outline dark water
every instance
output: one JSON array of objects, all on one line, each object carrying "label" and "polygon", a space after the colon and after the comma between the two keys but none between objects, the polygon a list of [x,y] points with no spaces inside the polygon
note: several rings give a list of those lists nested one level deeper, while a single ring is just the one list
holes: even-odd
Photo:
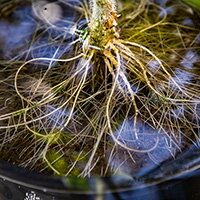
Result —
[{"label": "dark water", "polygon": [[[13,126],[17,123],[23,123],[23,115],[18,116],[15,111],[25,107],[24,102],[17,96],[14,86],[14,75],[22,64],[30,59],[41,58],[64,58],[69,57],[74,54],[74,50],[70,44],[78,39],[78,33],[84,28],[87,21],[74,6],[80,6],[80,1],[57,1],[49,2],[45,1],[23,2],[19,2],[13,0],[8,4],[2,1],[0,9],[0,72],[1,85],[0,93],[1,115],[12,112],[16,114],[8,119],[0,121],[0,125],[7,128],[1,128],[1,150],[0,154],[3,159],[15,164],[43,172],[47,168],[37,156],[40,156],[42,151],[46,147],[46,143],[42,141],[39,146],[34,137],[29,137],[30,133],[19,126]],[[180,103],[170,110],[177,126],[187,125],[192,127],[189,131],[183,127],[167,129],[154,128],[147,120],[139,119],[134,128],[133,119],[129,116],[119,120],[114,132],[114,136],[121,142],[130,148],[137,150],[134,152],[128,151],[114,144],[110,136],[103,140],[109,141],[106,151],[103,142],[98,153],[98,157],[105,156],[96,162],[103,165],[103,172],[96,167],[93,174],[103,175],[112,173],[119,175],[126,176],[132,180],[132,175],[137,178],[140,177],[142,181],[141,185],[144,183],[148,184],[161,182],[188,171],[192,171],[198,167],[199,163],[199,120],[200,112],[199,103],[188,106]],[[168,59],[173,63],[178,63],[178,67],[173,67],[173,73],[175,82],[182,86],[193,87],[193,84],[199,84],[200,51],[199,14],[190,8],[177,2],[164,0],[160,1],[152,1],[163,8],[156,9],[156,17],[161,20],[166,13],[171,23],[177,22],[181,25],[192,28],[184,32],[181,47],[187,46],[174,53],[171,51],[169,56],[163,57],[164,62]],[[38,81],[42,80],[40,86],[33,99],[40,99],[45,92],[48,93],[51,88],[68,76],[63,66],[58,72],[57,62],[46,60],[34,60],[25,67],[19,81],[19,87],[23,95],[26,97],[33,93]],[[59,105],[65,103],[66,97],[59,94],[58,99],[39,108],[29,112],[27,117],[28,121],[37,116],[47,115],[39,125],[33,122],[31,125],[40,126],[41,131],[44,131],[43,125],[45,124],[48,130],[58,130],[63,127],[70,112],[69,107],[59,108]],[[85,124],[83,119],[75,118],[73,122],[64,132],[70,133],[64,141],[67,143],[71,138],[70,134],[79,133],[79,129],[84,129]],[[156,71],[160,70],[159,63],[153,59],[148,62],[148,67],[156,76]],[[67,151],[67,156],[73,153],[81,156],[80,147],[83,143],[82,140],[79,145],[71,145],[71,151]],[[78,168],[83,169],[87,162],[89,156],[84,154],[82,161],[78,164]],[[84,151],[88,151],[93,148],[95,142],[91,139],[87,139],[88,145],[84,147]],[[137,84],[133,86],[135,92],[139,94],[144,91]],[[43,76],[46,70],[51,70],[51,74],[43,81]],[[156,42],[159,42],[158,38],[152,38],[152,46],[156,46]],[[174,46],[173,41],[170,41],[171,35],[162,40],[168,40]],[[187,39],[187,33],[194,31],[194,34]],[[191,117],[189,124],[184,124],[188,116]],[[179,29],[174,29],[174,35],[179,34]],[[156,120],[159,120],[159,106],[158,109],[158,116],[155,111]],[[66,146],[62,144],[61,150],[66,151]],[[164,86],[158,84],[158,88],[162,91]],[[170,79],[168,85],[174,87]],[[171,135],[165,133],[170,131],[174,133]],[[156,108],[157,103],[152,101]],[[82,125],[75,126],[77,122]],[[53,148],[58,150],[58,145]],[[71,162],[75,161],[70,156]],[[56,76],[56,81],[52,76]],[[126,35],[122,30],[122,34]],[[137,151],[144,151],[143,153]]]}]

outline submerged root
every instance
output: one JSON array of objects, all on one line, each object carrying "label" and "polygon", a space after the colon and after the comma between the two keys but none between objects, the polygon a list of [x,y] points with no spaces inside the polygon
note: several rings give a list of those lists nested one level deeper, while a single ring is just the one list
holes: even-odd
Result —
[{"label": "submerged root", "polygon": [[[0,116],[0,125],[2,143],[1,148],[4,153],[6,144],[15,144],[18,139],[25,137],[24,143],[28,143],[20,154],[20,158],[29,152],[28,156],[18,165],[42,171],[51,169],[55,174],[64,175],[89,176],[93,174],[104,175],[118,172],[125,166],[136,165],[138,153],[157,164],[168,158],[173,157],[184,148],[190,144],[199,140],[199,107],[200,95],[199,78],[193,69],[187,69],[179,64],[183,57],[184,53],[200,47],[193,45],[198,30],[168,21],[167,13],[157,5],[143,0],[130,6],[129,1],[122,2],[121,15],[118,20],[114,7],[105,9],[114,9],[109,18],[105,18],[104,29],[96,35],[97,27],[97,22],[88,7],[88,2],[84,2],[77,5],[71,5],[83,15],[70,29],[63,28],[64,34],[69,33],[75,38],[67,44],[71,51],[59,53],[66,39],[62,31],[57,38],[63,37],[60,45],[50,57],[34,57],[26,61],[15,70],[11,71],[9,79],[12,83],[17,101],[21,107],[13,108],[10,112],[6,112]],[[37,17],[52,28],[58,30],[63,29],[55,24],[61,19],[61,14],[54,19],[47,20],[41,13],[37,16],[39,7],[34,7]],[[25,55],[29,50],[34,55],[35,49],[42,47],[32,45],[28,51],[21,53]],[[94,20],[78,29],[78,24],[84,20],[88,23],[90,18]],[[161,158],[157,154],[160,148],[164,149],[165,158]],[[193,77],[184,78],[182,72],[188,72]],[[126,159],[122,160],[117,159],[122,153]],[[177,56],[174,60],[169,60],[169,56]],[[158,20],[158,16],[161,11],[163,16]],[[37,65],[37,70],[30,71]],[[171,30],[176,31],[168,35]],[[135,12],[133,7],[138,7]],[[123,22],[128,19],[128,24]],[[40,69],[40,65],[45,67]],[[56,39],[50,42],[56,42]],[[152,14],[152,18],[148,17]]]}]

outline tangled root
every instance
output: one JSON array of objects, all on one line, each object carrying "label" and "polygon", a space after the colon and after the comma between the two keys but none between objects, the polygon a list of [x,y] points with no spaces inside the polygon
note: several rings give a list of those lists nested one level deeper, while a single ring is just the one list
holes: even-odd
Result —
[{"label": "tangled root", "polygon": [[[199,140],[199,131],[198,133],[200,91],[198,75],[191,69],[180,65],[180,60],[184,61],[184,53],[199,48],[194,41],[199,30],[176,23],[171,22],[164,9],[155,4],[142,0],[138,3],[119,2],[123,5],[119,11],[121,15],[118,20],[118,26],[121,30],[114,29],[118,34],[106,41],[106,47],[95,45],[94,40],[91,36],[87,25],[92,14],[85,1],[73,6],[83,16],[68,29],[62,29],[76,38],[67,45],[72,50],[67,53],[57,54],[61,47],[57,48],[51,58],[45,57],[33,58],[24,62],[10,77],[14,87],[16,96],[22,108],[0,115],[2,135],[2,150],[5,145],[25,136],[24,142],[32,146],[26,146],[21,155],[29,154],[19,165],[42,171],[51,169],[55,174],[64,175],[89,176],[93,174],[105,175],[119,172],[122,166],[128,166],[128,172],[133,173],[130,169],[137,163],[136,157],[140,154],[146,156],[152,161],[157,164],[170,157],[175,155],[188,145]],[[61,29],[55,25],[61,18],[61,10],[55,20],[51,18],[47,21],[48,15],[42,15],[34,1],[34,12],[37,17],[52,28]],[[160,148],[164,149],[165,158],[158,158],[156,154]],[[83,19],[87,22],[79,30],[78,25]],[[40,70],[26,73],[32,67]],[[184,72],[188,72],[190,76],[186,78],[182,77]],[[41,69],[36,67],[45,63],[45,67]],[[122,153],[125,160],[117,158]],[[193,63],[199,63],[199,58]],[[159,19],[159,13],[163,13]],[[129,23],[124,23],[127,19]],[[6,134],[2,133],[6,130]]]}]

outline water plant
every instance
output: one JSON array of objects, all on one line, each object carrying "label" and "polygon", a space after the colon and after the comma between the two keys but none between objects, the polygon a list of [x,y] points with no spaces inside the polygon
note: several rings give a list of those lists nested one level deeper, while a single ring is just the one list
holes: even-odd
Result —
[{"label": "water plant", "polygon": [[[188,26],[180,23],[185,19],[181,16],[176,16],[176,23],[164,8],[150,1],[144,0],[136,1],[93,0],[89,1],[61,1],[64,5],[74,9],[78,13],[75,21],[70,21],[62,18],[62,10],[59,4],[42,1],[33,1],[32,6],[35,15],[42,25],[35,33],[29,49],[25,50],[8,62],[1,62],[9,75],[7,79],[12,83],[12,91],[20,104],[12,110],[0,116],[1,124],[2,153],[7,151],[7,144],[15,144],[21,140],[26,144],[19,156],[29,155],[19,161],[19,165],[39,170],[39,171],[50,170],[59,175],[68,175],[89,176],[93,174],[104,175],[112,173],[117,173],[122,169],[131,173],[135,170],[134,166],[137,162],[136,157],[140,154],[147,155],[149,159],[156,163],[163,162],[153,153],[160,149],[165,149],[166,159],[170,157],[166,152],[173,156],[186,147],[199,139],[199,109],[200,91],[198,70],[195,66],[199,64],[199,46],[197,40],[199,26]],[[36,51],[44,44],[33,46],[43,34],[42,30],[48,32],[48,44],[56,44],[49,56],[34,56]],[[116,161],[116,156],[123,155],[124,159]],[[179,7],[182,12],[188,12],[183,5]],[[51,9],[55,9],[55,15],[49,15]],[[8,83],[3,78],[3,82]]]}]

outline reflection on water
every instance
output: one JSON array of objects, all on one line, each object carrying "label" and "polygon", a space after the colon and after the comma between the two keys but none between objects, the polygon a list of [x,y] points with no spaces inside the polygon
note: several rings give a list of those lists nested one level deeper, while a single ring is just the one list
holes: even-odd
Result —
[{"label": "reflection on water", "polygon": [[186,52],[181,62],[181,65],[185,67],[185,68],[192,69],[195,63],[200,62],[200,57],[197,53],[196,51],[190,50]]},{"label": "reflection on water", "polygon": [[[175,83],[177,83],[181,85],[185,85],[183,84],[189,82],[192,80],[192,74],[184,70],[178,69],[177,70],[176,68],[175,73],[176,76],[172,78],[177,82]],[[191,64],[190,66],[192,66]]]},{"label": "reflection on water", "polygon": [[[49,128],[50,129],[54,130],[58,130],[63,127],[66,120],[69,115],[70,111],[71,110],[61,109],[59,107],[59,110],[56,106],[48,105],[45,111],[47,116],[49,113],[53,113],[50,117],[46,117],[46,118],[44,122],[45,126]],[[68,127],[67,127],[68,129],[70,128]]]},{"label": "reflection on water", "polygon": [[186,26],[194,27],[194,23],[193,22],[190,18],[187,18],[183,20],[182,24]]},{"label": "reflection on water", "polygon": [[[74,22],[76,18],[76,13],[73,9],[68,7],[64,4],[49,3],[46,1],[35,1],[33,5],[29,5],[22,7],[18,9],[13,12],[9,19],[5,18],[0,19],[0,46],[1,44],[0,58],[10,58],[16,60],[27,58],[36,58],[40,57],[53,58],[51,57],[58,58],[60,57],[69,50],[69,43],[72,41],[71,36],[73,30]],[[47,17],[49,21],[45,21]],[[46,13],[40,13],[44,11]],[[56,23],[56,26],[53,24]]]},{"label": "reflection on water", "polygon": [[115,173],[126,172],[128,175],[139,169],[144,173],[147,169],[147,171],[154,168],[164,161],[170,158],[175,156],[177,152],[179,152],[181,148],[181,144],[175,143],[176,139],[172,135],[176,135],[176,133],[171,135],[166,134],[167,130],[162,130],[156,129],[152,127],[147,123],[141,122],[138,121],[136,125],[134,124],[133,120],[129,119],[125,119],[119,126],[117,130],[115,130],[114,135],[120,143],[121,143],[126,147],[133,150],[133,151],[121,149],[116,147],[115,153],[108,153],[110,166]]},{"label": "reflection on water", "polygon": [[[0,43],[1,47],[0,58],[4,57],[11,58],[15,55],[16,55],[16,51],[21,51],[19,50],[25,46],[26,46],[27,42],[30,41],[31,37],[34,32],[36,27],[36,23],[35,23],[33,18],[30,15],[30,10],[31,12],[30,5],[29,7],[25,7],[18,10],[13,14],[13,22],[10,22],[5,19],[1,19],[0,22]],[[24,51],[24,50],[25,49],[21,50]]]}]

